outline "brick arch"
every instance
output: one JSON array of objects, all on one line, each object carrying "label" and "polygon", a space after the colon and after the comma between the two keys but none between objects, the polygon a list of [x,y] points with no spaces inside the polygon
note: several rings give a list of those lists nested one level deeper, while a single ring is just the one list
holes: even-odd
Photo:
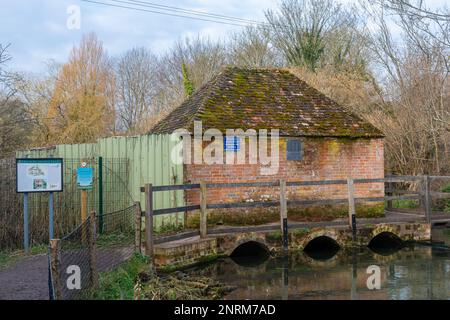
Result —
[{"label": "brick arch", "polygon": [[372,231],[368,240],[368,244],[376,237],[381,234],[384,233],[390,233],[394,235],[400,239],[403,240],[401,234],[400,234],[397,226],[386,224],[379,224],[381,225],[377,225]]},{"label": "brick arch", "polygon": [[233,244],[227,248],[224,248],[225,253],[228,257],[229,256],[240,246],[246,243],[254,242],[258,244],[268,252],[270,252],[270,249],[265,240],[265,237],[261,235],[262,236],[249,235],[251,236],[239,236]]},{"label": "brick arch", "polygon": [[339,238],[337,233],[334,231],[323,228],[320,229],[316,230],[315,230],[306,235],[300,242],[299,244],[299,248],[303,250],[304,250],[309,243],[313,240],[320,237],[326,237],[331,239],[337,243],[341,248],[345,246],[345,243]]}]

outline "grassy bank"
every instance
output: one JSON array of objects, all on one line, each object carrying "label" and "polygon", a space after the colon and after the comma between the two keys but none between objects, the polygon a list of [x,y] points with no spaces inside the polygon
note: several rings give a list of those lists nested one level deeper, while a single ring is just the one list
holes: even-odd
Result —
[{"label": "grassy bank", "polygon": [[168,274],[157,274],[152,270],[150,261],[146,257],[137,254],[117,268],[109,272],[101,273],[99,280],[99,288],[89,294],[86,298],[96,300],[132,300],[136,297],[143,300],[170,300],[221,299],[225,293],[233,289],[224,286],[217,282],[209,278],[203,277],[193,277],[181,272],[176,272]]},{"label": "grassy bank", "polygon": [[29,255],[33,255],[47,253],[48,249],[46,245],[41,245],[37,246],[30,247],[30,251],[27,255],[23,250],[9,251],[0,251],[0,270],[8,267],[12,265],[21,259]]}]

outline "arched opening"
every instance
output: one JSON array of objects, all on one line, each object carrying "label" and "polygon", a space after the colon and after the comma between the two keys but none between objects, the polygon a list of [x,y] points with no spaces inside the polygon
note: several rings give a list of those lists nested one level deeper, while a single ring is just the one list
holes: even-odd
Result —
[{"label": "arched opening", "polygon": [[382,232],[371,239],[368,245],[369,248],[374,252],[378,254],[387,256],[392,254],[396,252],[401,249],[404,245],[403,241],[395,234],[391,232]]},{"label": "arched opening", "polygon": [[257,266],[263,263],[269,258],[270,254],[269,249],[263,244],[259,242],[255,241],[249,241],[239,245],[239,246],[234,249],[230,256],[234,262],[239,265],[248,267]]},{"label": "arched opening", "polygon": [[308,243],[304,249],[304,252],[311,258],[315,260],[328,260],[334,257],[340,249],[339,244],[333,239],[329,237],[325,236],[320,236],[315,238]]}]

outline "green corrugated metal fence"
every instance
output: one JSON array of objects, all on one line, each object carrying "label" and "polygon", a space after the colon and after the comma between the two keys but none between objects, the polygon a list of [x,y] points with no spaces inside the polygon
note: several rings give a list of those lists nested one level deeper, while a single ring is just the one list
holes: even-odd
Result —
[{"label": "green corrugated metal fence", "polygon": [[[135,201],[140,201],[143,211],[145,203],[144,194],[140,192],[140,187],[148,183],[155,185],[183,184],[183,164],[174,164],[171,160],[171,151],[177,142],[171,141],[170,135],[142,135],[130,137],[114,137],[99,139],[97,143],[87,144],[58,145],[50,148],[34,149],[17,152],[16,157],[60,157],[66,159],[96,159],[100,157],[107,159],[127,159],[129,168],[126,184],[130,197],[130,205]],[[155,209],[184,205],[183,191],[170,191],[168,192],[160,192],[154,195]],[[155,222],[157,227],[164,225],[183,223],[184,215],[180,213],[158,217]],[[107,179],[108,175],[115,173],[107,167],[107,161],[103,168],[103,177]]]}]

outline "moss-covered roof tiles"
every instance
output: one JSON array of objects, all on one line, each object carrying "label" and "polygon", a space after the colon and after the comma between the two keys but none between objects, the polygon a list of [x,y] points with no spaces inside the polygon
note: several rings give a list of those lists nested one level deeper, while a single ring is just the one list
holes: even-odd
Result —
[{"label": "moss-covered roof tiles", "polygon": [[280,129],[280,136],[359,137],[383,137],[382,133],[370,123],[347,111],[335,102],[307,84],[288,71],[271,69],[246,69],[234,67],[227,67],[211,81],[196,92],[166,117],[154,126],[150,133],[172,133],[175,129],[184,128],[193,132],[194,121],[202,121],[203,129],[217,128],[223,132],[227,129]]}]

